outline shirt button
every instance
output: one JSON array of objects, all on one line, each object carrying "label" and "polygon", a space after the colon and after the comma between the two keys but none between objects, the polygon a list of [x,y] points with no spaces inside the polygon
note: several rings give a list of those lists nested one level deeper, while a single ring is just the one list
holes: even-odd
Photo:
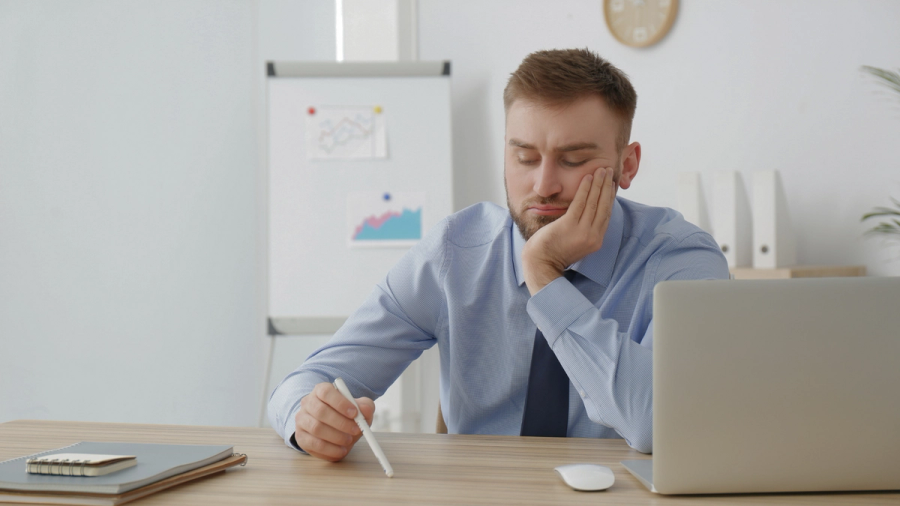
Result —
[{"label": "shirt button", "polygon": [[585,398],[586,396],[586,392],[582,390],[579,393],[582,398]]}]

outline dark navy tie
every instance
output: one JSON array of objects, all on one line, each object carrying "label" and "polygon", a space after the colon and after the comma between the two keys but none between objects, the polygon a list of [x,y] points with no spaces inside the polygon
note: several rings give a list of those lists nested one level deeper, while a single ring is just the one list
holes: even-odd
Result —
[{"label": "dark navy tie", "polygon": [[[521,430],[521,436],[566,437],[568,421],[569,379],[539,328],[535,333],[532,358]],[[575,271],[566,271],[566,278],[572,281]]]}]

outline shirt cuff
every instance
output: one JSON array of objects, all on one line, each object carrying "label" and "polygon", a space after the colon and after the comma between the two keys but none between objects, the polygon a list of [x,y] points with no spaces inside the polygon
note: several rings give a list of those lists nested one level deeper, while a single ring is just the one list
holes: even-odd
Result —
[{"label": "shirt cuff", "polygon": [[306,453],[302,448],[300,448],[296,441],[295,437],[295,433],[291,433],[289,440],[289,446],[290,446],[302,453],[308,455],[307,451]]},{"label": "shirt cuff", "polygon": [[586,312],[594,308],[593,304],[563,276],[554,280],[545,286],[529,299],[526,308],[528,314],[547,340],[551,347],[557,338],[573,323]]},{"label": "shirt cuff", "polygon": [[[288,417],[288,421],[285,426],[284,431],[285,436],[286,434],[285,441],[286,445],[305,454],[309,454],[299,447],[295,438],[295,423],[296,411]],[[299,412],[299,405],[298,410]]]}]

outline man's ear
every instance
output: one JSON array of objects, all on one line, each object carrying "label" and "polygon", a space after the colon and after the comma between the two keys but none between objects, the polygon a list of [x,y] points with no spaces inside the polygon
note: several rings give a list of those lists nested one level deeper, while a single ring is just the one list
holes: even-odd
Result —
[{"label": "man's ear", "polygon": [[638,172],[641,156],[641,145],[637,142],[633,142],[624,148],[622,154],[622,170],[618,182],[618,186],[623,189],[629,188],[633,180],[636,176]]}]

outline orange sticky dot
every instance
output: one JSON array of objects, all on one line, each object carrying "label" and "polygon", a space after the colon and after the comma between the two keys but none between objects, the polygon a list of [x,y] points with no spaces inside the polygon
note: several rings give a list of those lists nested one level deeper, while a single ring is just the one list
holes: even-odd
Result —
[{"label": "orange sticky dot", "polygon": [[316,109],[313,107],[309,107],[308,109],[308,113],[309,115],[313,115],[316,113]]}]

